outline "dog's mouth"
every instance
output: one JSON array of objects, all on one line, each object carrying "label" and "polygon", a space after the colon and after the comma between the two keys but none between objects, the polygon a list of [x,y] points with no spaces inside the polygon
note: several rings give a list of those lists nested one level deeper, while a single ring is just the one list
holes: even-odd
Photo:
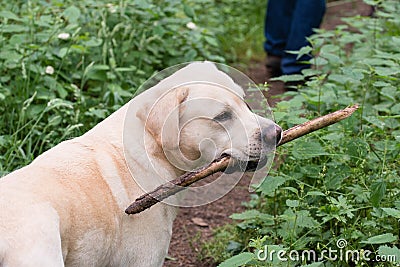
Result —
[{"label": "dog's mouth", "polygon": [[260,169],[266,165],[268,161],[268,157],[266,156],[263,157],[259,159],[249,159],[248,161],[244,161],[231,156],[227,154],[226,155],[231,157],[232,159],[230,163],[224,172],[228,174],[236,172],[253,172]]}]

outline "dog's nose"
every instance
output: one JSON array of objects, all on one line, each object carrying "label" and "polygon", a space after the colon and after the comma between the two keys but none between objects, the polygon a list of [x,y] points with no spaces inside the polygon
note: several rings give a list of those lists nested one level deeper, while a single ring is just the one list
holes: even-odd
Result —
[{"label": "dog's nose", "polygon": [[263,141],[264,142],[272,147],[272,146],[276,146],[280,141],[282,138],[282,128],[276,124],[272,124],[274,125],[269,125],[269,126],[262,129],[261,133],[261,137]]}]

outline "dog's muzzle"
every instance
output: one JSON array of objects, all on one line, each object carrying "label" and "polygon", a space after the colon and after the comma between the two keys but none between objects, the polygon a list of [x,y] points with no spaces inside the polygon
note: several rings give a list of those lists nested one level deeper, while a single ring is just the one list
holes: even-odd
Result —
[{"label": "dog's muzzle", "polygon": [[259,159],[255,157],[250,159],[246,161],[238,159],[233,157],[229,166],[225,169],[224,173],[230,174],[236,172],[252,172],[262,168],[267,164],[268,160],[268,155],[267,157],[268,152],[275,150],[277,143],[278,145],[282,138],[282,128],[275,123],[271,128],[271,126],[264,128],[260,131],[260,142],[264,148],[263,151],[266,151],[266,153],[260,153]]},{"label": "dog's muzzle", "polygon": [[266,156],[259,160],[257,160],[243,161],[235,159],[233,159],[229,165],[224,171],[224,173],[230,174],[236,172],[253,172],[261,168],[266,165],[268,161],[268,157]]}]

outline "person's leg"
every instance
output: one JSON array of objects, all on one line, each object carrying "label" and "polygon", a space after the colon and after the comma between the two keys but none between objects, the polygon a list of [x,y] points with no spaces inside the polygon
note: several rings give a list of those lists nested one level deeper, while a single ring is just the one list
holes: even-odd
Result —
[{"label": "person's leg", "polygon": [[[290,27],[290,30],[284,50],[287,51],[296,51],[309,44],[306,38],[313,34],[313,29],[320,26],[325,10],[325,0],[297,0],[294,9]],[[308,61],[312,58],[306,55],[297,60],[297,55],[294,54],[284,53],[281,66],[283,74],[289,74],[300,73],[302,69],[309,68],[310,64],[302,64],[297,61]]]},{"label": "person's leg", "polygon": [[264,29],[264,33],[266,40],[264,44],[264,49],[267,54],[282,57],[286,46],[288,36],[290,32],[290,27],[292,23],[292,14],[295,6],[296,0],[269,0],[267,6]]},{"label": "person's leg", "polygon": [[296,0],[269,0],[267,5],[264,28],[265,41],[264,44],[264,49],[267,54],[267,60],[266,65],[268,78],[276,77],[282,75],[281,66],[281,60],[284,54],[284,51],[290,30],[292,15]]}]

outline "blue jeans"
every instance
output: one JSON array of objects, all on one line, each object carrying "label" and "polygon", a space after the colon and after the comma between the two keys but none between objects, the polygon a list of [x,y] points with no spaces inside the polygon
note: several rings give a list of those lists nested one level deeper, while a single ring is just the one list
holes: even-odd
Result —
[{"label": "blue jeans", "polygon": [[302,69],[309,68],[310,64],[303,64],[297,61],[309,61],[312,56],[306,55],[297,60],[297,55],[288,53],[285,51],[297,51],[309,44],[305,38],[313,34],[313,29],[319,27],[325,12],[325,0],[268,0],[264,32],[266,40],[264,44],[265,51],[270,55],[278,56],[282,58],[281,65],[282,74],[289,74],[300,73]]}]

